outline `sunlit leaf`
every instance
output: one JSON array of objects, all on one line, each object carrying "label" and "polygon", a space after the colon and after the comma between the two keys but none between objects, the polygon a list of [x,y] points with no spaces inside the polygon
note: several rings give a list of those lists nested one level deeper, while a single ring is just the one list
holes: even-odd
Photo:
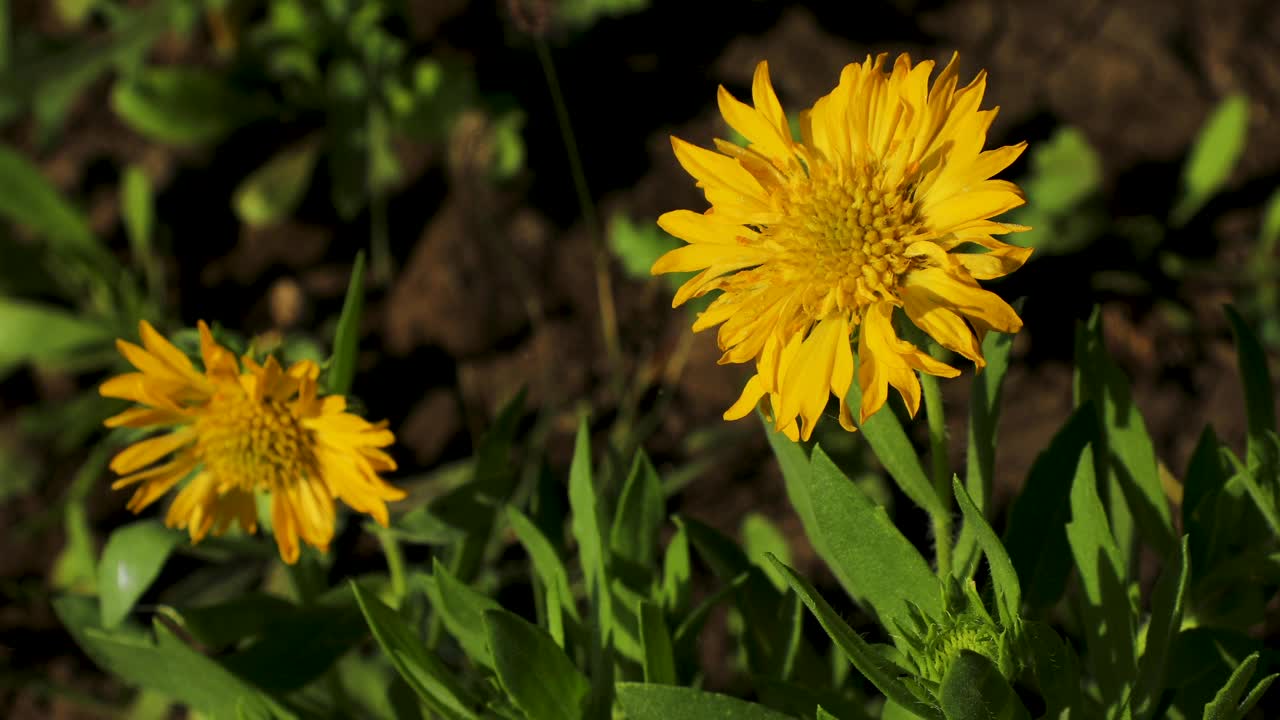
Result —
[{"label": "sunlit leaf", "polygon": [[1182,173],[1183,191],[1171,215],[1175,224],[1184,224],[1210,199],[1222,189],[1236,166],[1244,149],[1249,121],[1249,99],[1240,93],[1224,98],[1212,112],[1201,129],[1192,147]]},{"label": "sunlit leaf", "polygon": [[159,574],[172,550],[182,539],[182,534],[164,527],[158,520],[143,520],[115,529],[109,538],[98,566],[98,591],[100,599],[101,623],[104,628],[111,629],[120,623]]},{"label": "sunlit leaf", "polygon": [[263,226],[275,224],[288,218],[302,200],[310,181],[318,153],[318,142],[307,140],[281,151],[253,172],[240,183],[233,196],[233,206],[240,221],[253,226]]}]

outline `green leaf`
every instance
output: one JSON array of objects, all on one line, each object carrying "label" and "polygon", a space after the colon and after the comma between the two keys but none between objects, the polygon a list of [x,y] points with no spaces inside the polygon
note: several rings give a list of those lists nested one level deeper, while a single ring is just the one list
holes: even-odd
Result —
[{"label": "green leaf", "polygon": [[[414,544],[441,546],[449,545],[460,540],[465,535],[462,531],[433,514],[428,506],[420,506],[394,519],[388,531],[399,541]],[[381,528],[375,524],[366,523],[366,528],[372,533]]]},{"label": "green leaf", "polygon": [[647,456],[641,451],[636,454],[629,474],[623,488],[611,530],[610,546],[614,554],[628,560],[642,568],[654,567],[660,529],[665,520],[665,501],[661,481]]},{"label": "green leaf", "polygon": [[605,17],[615,17],[644,10],[649,6],[650,0],[564,0],[555,6],[556,19],[574,27],[585,27]]},{"label": "green leaf", "polygon": [[661,685],[622,682],[617,684],[618,703],[628,720],[787,720],[791,717],[762,706],[727,696],[690,688]]},{"label": "green leaf", "polygon": [[504,610],[489,610],[484,613],[484,628],[493,654],[496,672],[499,680],[513,702],[532,720],[570,720],[583,717],[583,707],[591,688],[590,683],[545,631]]},{"label": "green leaf", "polygon": [[513,491],[518,475],[509,458],[519,421],[523,414],[524,392],[520,391],[500,412],[493,425],[481,439],[472,469],[472,479],[430,503],[431,513],[465,532],[463,540],[449,550],[448,563],[455,576],[464,581],[473,579],[481,564],[499,513]]},{"label": "green leaf", "polygon": [[604,527],[603,509],[594,483],[591,464],[591,447],[587,421],[584,416],[579,424],[570,470],[569,487],[569,499],[572,516],[571,532],[578,545],[579,560],[592,606],[599,613],[597,626],[603,646],[611,628],[612,620],[610,582],[605,565],[606,531]]},{"label": "green leaf", "polygon": [[130,684],[159,692],[183,703],[215,720],[289,718],[296,717],[259,689],[243,681],[214,660],[190,648],[161,624],[154,625],[154,639],[134,633],[108,633],[95,626],[90,619],[98,616],[91,600],[73,595],[54,599],[55,612],[87,655],[100,667]]},{"label": "green leaf", "polygon": [[620,262],[626,274],[635,279],[647,279],[651,277],[650,269],[660,256],[685,244],[663,231],[652,221],[641,224],[634,223],[621,213],[615,213],[610,219],[606,238],[609,249]]},{"label": "green leaf", "polygon": [[[743,614],[744,632],[748,669],[755,674],[774,674],[785,663],[789,628],[778,623],[778,609],[782,601],[782,596],[769,581],[762,570],[751,562],[737,543],[710,527],[693,519],[677,516],[676,523],[688,533],[689,541],[717,577],[734,585],[733,593],[738,610]],[[678,629],[676,641],[678,646],[682,634]]]},{"label": "green leaf", "polygon": [[553,545],[538,528],[534,522],[513,506],[507,506],[507,518],[513,532],[530,557],[535,573],[545,587],[554,589],[561,608],[573,618],[578,620],[578,613],[565,565]]},{"label": "green leaf", "polygon": [[240,647],[234,652],[220,657],[220,661],[232,672],[266,690],[279,693],[291,692],[307,686],[325,673],[344,655],[368,636],[367,626],[348,588],[341,586],[318,597],[315,602],[300,606],[289,604],[285,611],[263,624],[246,645],[241,637]]},{"label": "green leaf", "polygon": [[1276,190],[1270,197],[1265,206],[1260,228],[1258,256],[1269,259],[1271,258],[1277,245],[1280,244],[1280,190]]},{"label": "green leaf", "polygon": [[946,672],[941,683],[938,696],[946,720],[1031,720],[1031,716],[1009,684],[989,658],[968,650],[961,650]]},{"label": "green leaf", "polygon": [[475,720],[479,717],[470,709],[475,705],[460,683],[437,657],[430,652],[414,630],[398,614],[356,583],[351,581],[350,586],[377,642],[400,675],[430,710],[448,720]]},{"label": "green leaf", "polygon": [[[1004,377],[1008,367],[1013,338],[1011,334],[988,332],[982,343],[982,350],[987,362],[986,370],[974,374],[971,386],[965,483],[968,492],[979,509],[985,512],[989,503],[994,481],[994,464],[996,449],[996,438]],[[956,542],[954,568],[958,577],[968,578],[976,564],[976,539],[972,528],[965,523]]]},{"label": "green leaf", "polygon": [[153,194],[150,181],[145,173],[139,167],[130,165],[123,172],[121,184],[121,197],[122,217],[129,239],[130,247],[134,257],[141,261],[145,262],[153,251],[151,241],[154,222],[154,209]]},{"label": "green leaf", "polygon": [[427,586],[428,594],[445,627],[457,640],[469,657],[478,664],[492,668],[495,664],[483,630],[483,615],[486,611],[500,609],[500,605],[492,599],[462,582],[452,575],[444,564],[435,558],[433,566],[433,583]]},{"label": "green leaf", "polygon": [[1018,622],[1021,603],[1021,591],[1017,573],[1003,545],[957,478],[953,478],[953,491],[967,526],[973,526],[977,541],[987,558],[1000,616],[1001,625],[1006,629],[1013,629]]},{"label": "green leaf", "polygon": [[111,328],[98,321],[56,307],[0,297],[0,377],[14,367],[25,363],[40,364],[71,364],[96,347],[105,349],[113,339]]},{"label": "green leaf", "polygon": [[313,140],[307,140],[279,152],[263,165],[255,170],[238,185],[233,196],[233,206],[238,217],[242,222],[251,226],[267,226],[281,222],[290,216],[304,197],[314,169],[320,144]]},{"label": "green leaf", "polygon": [[[1128,381],[1123,372],[1106,353],[1100,315],[1096,313],[1087,326],[1079,330],[1077,341],[1077,365],[1081,396],[1091,399],[1101,415],[1103,436],[1096,446],[1114,471],[1114,477],[1102,476],[1117,483],[1143,537],[1163,558],[1168,559],[1175,555],[1178,542],[1173,533],[1171,511],[1159,475],[1157,458],[1142,416],[1132,399]],[[1114,536],[1124,552],[1128,550],[1127,534],[1117,514],[1120,497],[1108,497]]]},{"label": "green leaf", "polygon": [[645,683],[676,684],[677,680],[673,647],[671,637],[661,608],[652,602],[642,601],[640,605],[640,631],[644,660],[643,666]]},{"label": "green leaf", "polygon": [[680,525],[666,548],[663,564],[663,577],[661,590],[664,609],[671,614],[682,612],[688,605],[691,589],[691,560],[687,531]]},{"label": "green leaf", "polygon": [[1044,718],[1081,717],[1078,707],[1083,694],[1080,685],[1079,662],[1074,652],[1048,624],[1034,621],[1022,621],[1023,635],[1029,645],[1032,666],[1046,704]]},{"label": "green leaf", "polygon": [[887,697],[913,712],[926,720],[944,720],[942,715],[932,706],[921,701],[898,679],[899,669],[873,648],[848,626],[807,581],[790,568],[774,560],[776,566],[786,578],[789,584],[819,621],[833,641],[860,672]]},{"label": "green leaf", "polygon": [[1138,674],[1134,646],[1134,613],[1125,584],[1125,565],[1120,549],[1111,533],[1104,507],[1098,494],[1091,453],[1085,452],[1078,463],[1070,497],[1071,519],[1066,525],[1067,536],[1079,573],[1084,592],[1084,625],[1091,658],[1104,702],[1119,703]]},{"label": "green leaf", "polygon": [[932,618],[942,617],[942,590],[937,578],[917,549],[902,535],[882,507],[875,505],[830,459],[818,446],[812,454],[808,493],[811,498],[816,528],[805,528],[819,552],[848,592],[861,602],[868,604],[886,627],[910,626],[913,605]]},{"label": "green leaf", "polygon": [[183,534],[167,529],[157,520],[143,520],[115,529],[109,538],[98,566],[98,586],[102,626],[107,629],[115,628],[128,614],[138,600],[159,574],[173,549],[182,540]]},{"label": "green leaf", "polygon": [[356,255],[334,338],[333,353],[329,362],[325,379],[326,389],[333,394],[348,394],[354,379],[358,350],[360,317],[363,309],[363,296],[365,263],[364,252],[360,250]]},{"label": "green leaf", "polygon": [[494,119],[491,129],[494,152],[493,163],[489,171],[493,178],[500,181],[512,178],[525,167],[526,151],[524,140],[521,133],[526,121],[525,114],[520,111],[509,111]]},{"label": "green leaf", "polygon": [[1205,203],[1222,189],[1236,166],[1244,149],[1249,121],[1249,99],[1241,94],[1234,94],[1221,101],[1211,114],[1197,136],[1182,172],[1182,193],[1171,214],[1175,225],[1185,224]]},{"label": "green leaf", "polygon": [[265,110],[260,102],[247,97],[228,83],[227,79],[213,72],[191,66],[143,67],[118,79],[112,89],[110,100],[112,108],[121,119],[134,130],[154,140],[174,145],[187,146],[213,143]]},{"label": "green leaf", "polygon": [[786,537],[765,515],[752,511],[743,518],[741,533],[745,552],[750,560],[761,568],[779,590],[786,590],[785,580],[777,573],[775,567],[765,559],[767,554],[772,554],[785,564],[791,564],[791,551]]},{"label": "green leaf", "polygon": [[1258,340],[1240,314],[1230,306],[1226,306],[1226,312],[1231,323],[1237,347],[1239,369],[1243,384],[1248,423],[1248,443],[1247,452],[1252,469],[1268,478],[1277,471],[1277,465],[1280,461],[1276,456],[1273,445],[1268,439],[1268,433],[1276,433],[1277,427],[1274,400],[1274,386],[1270,375],[1266,354]]},{"label": "green leaf", "polygon": [[[1256,652],[1247,657],[1236,668],[1227,682],[1210,703],[1205,706],[1204,720],[1240,720],[1247,710],[1243,709],[1240,702],[1245,693],[1249,681],[1255,671],[1260,656]],[[1277,675],[1271,675],[1260,681],[1253,691],[1249,693],[1251,704],[1257,702],[1261,695],[1276,679]]]},{"label": "green leaf", "polygon": [[67,202],[38,169],[22,156],[8,148],[0,147],[0,215],[42,236],[54,251],[68,253],[107,263],[106,267],[113,267],[113,260],[94,235],[82,213]]},{"label": "green leaf", "polygon": [[[897,417],[890,409],[883,408],[860,424],[861,433],[872,449],[876,457],[907,497],[933,517],[949,514],[949,509],[945,507],[934,490],[916,452]],[[861,390],[857,382],[851,384],[847,402],[852,409],[861,406]]]},{"label": "green leaf", "polygon": [[1190,575],[1188,538],[1184,536],[1179,547],[1176,566],[1166,567],[1155,589],[1152,602],[1151,617],[1147,625],[1145,646],[1138,662],[1139,675],[1134,695],[1133,706],[1138,717],[1151,717],[1157,707],[1161,694],[1167,685],[1166,678],[1167,663],[1177,634],[1181,626],[1188,588]]},{"label": "green leaf", "polygon": [[1038,144],[1030,156],[1031,176],[1023,184],[1031,203],[1038,209],[1051,215],[1062,215],[1074,209],[1091,195],[1099,191],[1102,179],[1102,161],[1082,131],[1074,127],[1060,127],[1047,142]]}]

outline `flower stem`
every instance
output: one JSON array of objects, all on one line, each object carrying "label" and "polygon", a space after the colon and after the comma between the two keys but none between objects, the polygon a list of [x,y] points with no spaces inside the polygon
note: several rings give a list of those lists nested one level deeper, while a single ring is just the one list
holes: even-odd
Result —
[{"label": "flower stem", "polygon": [[951,574],[952,535],[951,498],[945,416],[940,386],[936,377],[924,373],[920,373],[928,429],[931,463],[931,477],[935,491],[945,511],[934,515],[932,519],[937,568],[940,577]]},{"label": "flower stem", "polygon": [[534,44],[546,79],[567,155],[579,206],[594,247],[594,260],[598,303],[600,308],[602,332],[607,355],[616,380],[621,383],[621,354],[614,297],[607,253],[603,239],[603,229],[599,221],[589,190],[571,122],[548,46],[541,36],[534,35]]},{"label": "flower stem", "polygon": [[377,536],[386,560],[390,577],[392,592],[398,606],[405,596],[407,588],[404,559],[402,551],[397,540],[389,529],[378,527]]}]

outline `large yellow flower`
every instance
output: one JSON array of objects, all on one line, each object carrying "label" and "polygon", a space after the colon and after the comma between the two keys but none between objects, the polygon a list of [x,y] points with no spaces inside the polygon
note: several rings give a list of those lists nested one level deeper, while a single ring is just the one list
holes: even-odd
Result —
[{"label": "large yellow flower", "polygon": [[720,324],[721,363],[755,361],[757,371],[724,418],[742,418],[763,399],[776,427],[793,439],[809,438],[832,393],[839,399],[841,426],[856,429],[845,399],[856,374],[850,337],[857,329],[857,380],[862,390],[862,421],[884,405],[890,384],[900,392],[913,416],[921,402],[917,371],[951,378],[959,372],[897,337],[892,321],[895,306],[939,343],[983,367],[980,338],[987,331],[1017,332],[1022,323],[1010,306],[975,281],[1003,276],[1021,266],[1031,251],[997,241],[993,236],[1027,228],[990,219],[1025,202],[1016,185],[991,178],[1019,157],[1026,143],[982,151],[996,109],[979,110],[985,87],[985,72],[959,90],[955,56],[929,88],[933,62],[913,63],[903,54],[886,73],[884,55],[844,67],[837,88],[800,115],[802,141],[795,141],[769,78],[767,63],[759,63],[753,81],[753,108],[719,88],[719,108],[728,123],[748,140],[745,148],[717,138],[715,152],[672,137],[676,159],[698,182],[711,206],[705,213],[676,210],[659,218],[660,227],[689,243],[664,255],[653,265],[652,273],[701,271],[676,292],[673,307],[713,290],[723,291],[693,325],[695,332]]},{"label": "large yellow flower", "polygon": [[335,497],[385,526],[389,520],[385,503],[403,498],[405,493],[381,480],[378,473],[395,469],[395,463],[382,449],[395,441],[385,423],[373,424],[347,411],[343,396],[317,396],[318,366],[310,361],[297,362],[285,371],[273,357],[261,365],[246,355],[239,363],[230,351],[216,343],[204,322],[199,323],[203,372],[198,371],[185,355],[143,320],[139,329],[144,348],[119,339],[118,350],[137,370],[104,381],[99,391],[105,396],[129,400],[139,404],[105,421],[108,427],[169,428],[168,433],[138,442],[122,451],[111,461],[111,469],[122,476],[112,487],[138,486],[127,507],[137,514],[188,476],[167,512],[166,525],[187,529],[194,543],[211,532],[219,536],[236,520],[248,533],[257,530],[255,492],[270,493],[272,527],[281,556],[288,564],[298,561],[299,540],[326,551],[334,533]]}]

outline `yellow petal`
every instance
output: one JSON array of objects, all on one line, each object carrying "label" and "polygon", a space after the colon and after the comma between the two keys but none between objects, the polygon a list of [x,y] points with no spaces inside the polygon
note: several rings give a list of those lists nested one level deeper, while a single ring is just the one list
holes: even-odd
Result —
[{"label": "yellow petal", "polygon": [[725,420],[736,420],[745,416],[757,407],[765,392],[765,388],[758,375],[753,375],[746,383],[738,400],[722,414]]},{"label": "yellow petal", "polygon": [[827,317],[818,323],[801,345],[793,363],[786,373],[779,392],[782,399],[782,406],[779,412],[780,417],[791,418],[800,415],[800,435],[803,440],[808,440],[824,410],[830,393],[832,375],[836,362],[838,344],[849,344],[848,319],[841,314]]},{"label": "yellow petal", "polygon": [[721,85],[717,97],[720,111],[727,123],[748,140],[752,148],[781,163],[786,163],[792,156],[790,149],[790,138],[784,138],[777,127],[773,126],[769,121],[753,108],[737,100]]},{"label": "yellow petal", "polygon": [[195,428],[187,427],[176,431],[134,443],[117,454],[110,463],[110,468],[118,474],[124,475],[149,465],[192,443],[195,438]]}]

